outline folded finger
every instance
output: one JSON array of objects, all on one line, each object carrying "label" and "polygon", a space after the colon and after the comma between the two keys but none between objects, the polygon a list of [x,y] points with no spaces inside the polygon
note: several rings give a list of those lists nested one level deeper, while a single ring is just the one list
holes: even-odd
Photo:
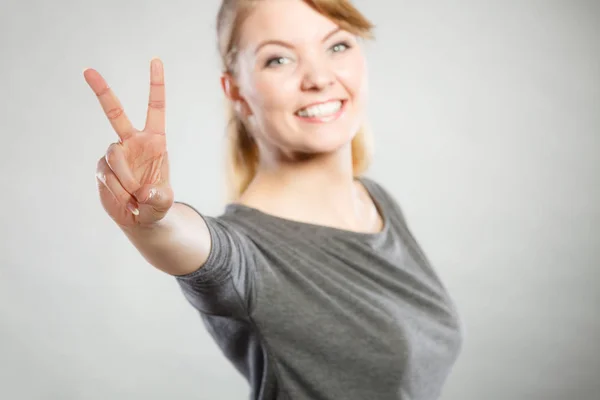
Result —
[{"label": "folded finger", "polygon": [[125,154],[125,150],[122,144],[118,143],[114,143],[109,146],[105,156],[105,160],[108,166],[112,171],[122,186],[132,197],[136,191],[141,187],[133,172],[128,162]]},{"label": "folded finger", "polygon": [[131,195],[125,190],[107,163],[105,157],[102,157],[98,162],[96,173],[96,179],[102,184],[105,189],[100,186],[100,191],[108,190],[119,204],[125,205],[131,200]]}]

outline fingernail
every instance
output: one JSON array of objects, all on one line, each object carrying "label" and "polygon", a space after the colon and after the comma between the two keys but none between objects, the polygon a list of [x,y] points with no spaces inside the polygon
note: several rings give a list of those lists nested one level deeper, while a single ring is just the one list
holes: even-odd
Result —
[{"label": "fingernail", "polygon": [[130,203],[128,203],[127,206],[128,211],[129,211],[134,215],[138,216],[139,214],[139,210],[134,206]]},{"label": "fingernail", "polygon": [[106,181],[105,174],[98,171],[98,172],[95,173],[96,179],[104,183],[106,183]]}]

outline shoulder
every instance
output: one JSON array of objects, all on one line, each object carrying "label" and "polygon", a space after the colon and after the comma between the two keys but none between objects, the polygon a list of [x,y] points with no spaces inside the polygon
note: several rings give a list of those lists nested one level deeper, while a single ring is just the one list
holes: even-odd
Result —
[{"label": "shoulder", "polygon": [[382,212],[388,215],[396,217],[403,223],[405,223],[404,213],[400,204],[396,197],[386,186],[376,179],[364,176],[357,177],[369,192],[374,200],[377,202],[378,207],[380,207]]},{"label": "shoulder", "polygon": [[399,206],[399,205],[394,195],[379,181],[373,178],[362,176],[358,177],[359,181],[364,185],[371,195],[376,200],[383,203],[390,203],[384,205],[393,206]]}]

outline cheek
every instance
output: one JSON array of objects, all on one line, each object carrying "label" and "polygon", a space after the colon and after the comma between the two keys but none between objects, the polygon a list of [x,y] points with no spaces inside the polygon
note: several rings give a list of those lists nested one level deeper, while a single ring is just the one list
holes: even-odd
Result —
[{"label": "cheek", "polygon": [[338,69],[338,77],[349,92],[354,96],[361,96],[366,90],[367,84],[366,67],[363,59],[358,57],[346,63],[343,68]]},{"label": "cheek", "polygon": [[253,76],[252,86],[248,88],[246,98],[251,110],[252,115],[250,119],[251,123],[255,129],[269,136],[268,132],[279,131],[289,125],[290,121],[290,115],[294,112],[297,101],[297,93],[294,78],[286,74],[277,72],[278,73],[260,73]]},{"label": "cheek", "polygon": [[293,79],[281,73],[275,73],[271,74],[264,74],[256,79],[255,92],[255,97],[259,105],[266,110],[288,110],[293,103],[295,97]]}]

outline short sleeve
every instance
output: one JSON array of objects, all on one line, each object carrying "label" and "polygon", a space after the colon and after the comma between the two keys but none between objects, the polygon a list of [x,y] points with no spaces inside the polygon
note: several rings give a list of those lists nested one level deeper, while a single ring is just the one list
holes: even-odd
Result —
[{"label": "short sleeve", "polygon": [[214,217],[204,215],[189,204],[178,201],[196,211],[204,220],[208,228],[211,240],[211,246],[208,257],[204,265],[195,271],[185,275],[179,275],[175,277],[186,298],[194,308],[205,314],[241,318],[247,316],[250,305],[254,296],[255,269],[255,256],[249,239],[231,224]]}]

